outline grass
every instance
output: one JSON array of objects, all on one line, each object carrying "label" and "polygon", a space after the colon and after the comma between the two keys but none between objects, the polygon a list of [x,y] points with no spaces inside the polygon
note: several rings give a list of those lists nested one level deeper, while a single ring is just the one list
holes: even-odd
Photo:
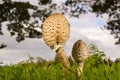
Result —
[{"label": "grass", "polygon": [[104,53],[100,51],[94,46],[92,46],[93,50],[95,51],[93,55],[92,55],[85,61],[83,73],[81,75],[79,79],[76,76],[76,69],[77,63],[71,60],[70,59],[71,65],[71,71],[68,71],[64,68],[63,68],[59,62],[59,61],[49,61],[44,62],[44,64],[37,63],[39,64],[37,64],[32,61],[32,59],[30,59],[30,62],[27,61],[23,63],[24,62],[17,63],[19,64],[12,65],[12,64],[8,66],[9,65],[1,66],[0,67],[0,80],[120,80],[120,59],[118,59],[114,62],[108,59],[109,60],[104,60],[103,58],[105,57]]},{"label": "grass", "polygon": [[[31,61],[31,62],[22,63],[22,62],[15,65],[5,66],[0,66],[0,80],[64,80],[62,79],[69,80],[76,80],[76,65],[78,65],[74,62],[71,67],[72,71],[70,72],[63,68],[60,63],[50,62],[45,62],[45,64],[44,65],[36,64]],[[120,62],[112,62],[108,64],[102,59],[100,58],[102,57],[97,57],[98,55],[96,54],[94,55],[93,55],[86,60],[84,67],[84,71],[81,75],[80,80],[120,80]]]},{"label": "grass", "polygon": [[120,80],[120,74],[119,76],[120,72],[120,62],[107,62],[109,63],[105,62],[102,58],[101,60],[101,57],[95,57],[98,55],[94,55],[90,57],[86,62],[84,68],[84,72],[81,76],[82,80]]}]

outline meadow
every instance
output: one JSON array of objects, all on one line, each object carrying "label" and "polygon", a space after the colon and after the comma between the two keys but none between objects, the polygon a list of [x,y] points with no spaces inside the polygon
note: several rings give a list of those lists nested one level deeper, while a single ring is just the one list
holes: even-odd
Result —
[{"label": "meadow", "polygon": [[23,62],[19,62],[18,64],[14,64],[2,66],[0,66],[0,80],[120,80],[120,60],[119,58],[114,61],[114,62],[107,58],[106,60],[105,55],[105,54],[97,49],[98,48],[93,47],[94,52],[95,51],[85,62],[84,68],[83,72],[80,77],[77,77],[76,70],[77,63],[73,61],[70,57],[69,59],[71,64],[71,71],[66,70],[60,63],[59,60],[49,61],[45,61],[41,63],[41,62],[34,63],[30,57],[30,59]]}]

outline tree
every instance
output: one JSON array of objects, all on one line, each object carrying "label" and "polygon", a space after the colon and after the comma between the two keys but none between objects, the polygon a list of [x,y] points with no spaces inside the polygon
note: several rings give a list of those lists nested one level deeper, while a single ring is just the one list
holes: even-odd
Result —
[{"label": "tree", "polygon": [[118,44],[120,44],[120,8],[120,1],[118,0],[67,0],[63,3],[60,4],[62,5],[57,5],[57,4],[52,2],[52,0],[39,0],[39,6],[30,4],[29,2],[17,2],[9,0],[2,0],[4,1],[0,1],[0,35],[3,35],[2,28],[2,23],[6,21],[8,22],[7,27],[8,31],[10,32],[11,36],[16,36],[16,39],[19,43],[27,38],[41,38],[42,33],[37,29],[40,29],[42,25],[40,22],[44,21],[46,17],[47,17],[53,12],[59,10],[63,14],[67,13],[68,14],[72,17],[76,17],[78,18],[81,14],[85,14],[89,12],[93,12],[97,14],[98,16],[103,14],[106,13],[110,16],[109,17],[107,24],[109,25],[105,26],[106,29],[111,30],[111,34],[115,36],[114,37],[118,39],[119,40],[115,43]]},{"label": "tree", "polygon": [[[0,15],[0,24],[5,21],[8,21],[9,23],[7,25],[8,28],[7,28],[11,35],[12,36],[17,35],[16,40],[19,42],[25,39],[25,37],[29,37],[32,38],[36,37],[40,37],[40,35],[41,33],[34,29],[33,30],[34,25],[33,27],[34,24],[33,23],[29,23],[29,21],[31,17],[31,16],[28,11],[28,9],[32,9],[35,10],[36,8],[36,6],[34,6],[27,2],[26,3],[22,2],[13,2],[10,0],[6,0],[1,4],[0,5],[0,12],[1,10]],[[0,31],[1,35],[3,34],[1,30],[0,28]],[[29,25],[28,27],[25,27],[26,24],[26,26]],[[0,27],[1,29],[2,24]],[[38,33],[39,35],[39,36],[37,35]]]},{"label": "tree", "polygon": [[0,46],[0,49],[4,48],[8,45],[5,45],[3,42]]},{"label": "tree", "polygon": [[106,13],[110,16],[109,17],[107,24],[109,25],[105,26],[106,29],[111,30],[111,34],[115,36],[114,37],[118,39],[118,42],[117,40],[116,44],[120,44],[120,0],[98,0],[100,1],[96,0],[97,1],[93,4],[95,5],[92,5],[92,7],[93,11],[97,13],[98,14],[102,14]]},{"label": "tree", "polygon": [[101,16],[102,18],[102,14],[106,14],[105,13],[109,15],[109,20],[108,18],[107,25],[104,27],[108,30],[110,30],[112,35],[114,35],[114,38],[118,39],[117,40],[115,44],[120,44],[120,0],[67,0],[65,4],[67,7],[68,5],[70,9],[71,7],[71,12],[73,15],[74,17],[76,13],[77,15],[75,16],[79,16],[79,13],[82,12],[86,13],[88,12],[92,12],[96,13],[97,16]]}]

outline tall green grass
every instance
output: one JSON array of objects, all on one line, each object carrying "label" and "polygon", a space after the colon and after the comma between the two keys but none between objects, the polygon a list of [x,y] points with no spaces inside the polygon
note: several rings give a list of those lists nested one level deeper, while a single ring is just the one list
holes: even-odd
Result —
[{"label": "tall green grass", "polygon": [[[57,63],[57,64],[53,62],[47,62],[43,65],[36,64],[32,62],[30,63],[19,63],[15,65],[5,66],[0,66],[0,80],[64,80],[62,79],[69,80],[74,80],[78,79],[76,77],[76,67],[77,63],[76,65],[75,61],[71,67],[72,71],[68,71],[62,67],[60,63]],[[120,80],[120,63],[118,62],[119,63],[112,62],[109,64],[105,63],[101,58],[100,56],[98,59],[97,55],[93,55],[87,59],[84,66],[84,71],[81,76],[80,79],[83,80]]]},{"label": "tall green grass", "polygon": [[76,75],[76,69],[77,63],[71,60],[71,71],[68,71],[64,68],[61,65],[58,61],[47,61],[43,63],[45,64],[38,64],[34,63],[30,58],[30,62],[26,61],[25,63],[21,62],[17,64],[13,65],[12,64],[8,66],[9,65],[4,66],[0,66],[0,80],[78,80],[76,79],[81,80],[120,80],[120,64],[119,59],[115,62],[110,61],[112,60],[104,60],[103,58],[105,57],[104,53],[95,48],[95,46],[91,46],[94,48],[94,54],[92,55],[85,61],[83,73],[81,74],[80,78],[77,78]]}]

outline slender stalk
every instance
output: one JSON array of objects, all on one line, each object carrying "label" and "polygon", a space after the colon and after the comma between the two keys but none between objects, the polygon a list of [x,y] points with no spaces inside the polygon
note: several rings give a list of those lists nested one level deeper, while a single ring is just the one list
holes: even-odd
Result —
[{"label": "slender stalk", "polygon": [[70,70],[70,63],[66,54],[63,47],[61,47],[56,50],[56,54],[63,66],[69,70]]},{"label": "slender stalk", "polygon": [[83,69],[84,63],[82,62],[83,63],[78,63],[77,70],[77,76],[80,77],[80,76],[83,71]]}]

